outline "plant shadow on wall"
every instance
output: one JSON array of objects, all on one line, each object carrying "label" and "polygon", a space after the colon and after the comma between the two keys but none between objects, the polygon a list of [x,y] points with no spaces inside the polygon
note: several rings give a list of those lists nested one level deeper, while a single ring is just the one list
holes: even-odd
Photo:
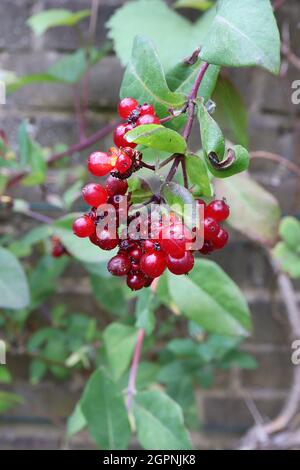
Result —
[{"label": "plant shadow on wall", "polygon": [[[108,42],[100,48],[94,44],[98,2],[92,2],[92,11],[73,12],[59,9],[40,12],[29,19],[28,24],[37,36],[60,25],[75,27],[83,18],[91,17],[87,38],[79,49],[39,74],[17,77],[7,72],[7,90],[12,93],[27,85],[48,82],[50,87],[61,82],[74,88],[79,142],[68,148],[45,149],[31,136],[29,124],[24,121],[18,131],[18,151],[12,148],[5,134],[1,133],[1,209],[4,214],[16,213],[36,220],[40,224],[20,238],[9,235],[2,236],[0,284],[1,327],[11,355],[27,355],[31,359],[30,380],[35,385],[48,373],[62,380],[80,371],[87,380],[82,396],[68,422],[67,438],[86,428],[100,449],[127,449],[134,434],[144,449],[192,449],[189,431],[200,429],[194,391],[212,386],[215,370],[233,367],[249,369],[257,367],[253,357],[239,349],[244,338],[251,334],[251,319],[247,303],[240,289],[208,255],[215,250],[228,249],[228,232],[221,224],[225,222],[264,248],[275,270],[294,333],[300,335],[299,316],[291,279],[300,277],[300,223],[292,217],[281,218],[278,201],[247,174],[250,157],[262,158],[262,153],[248,154],[247,114],[239,94],[229,79],[222,76],[221,67],[261,67],[276,75],[280,68],[280,39],[270,0],[194,2],[193,6],[203,11],[193,25],[161,0],[129,2],[117,10],[108,23]],[[113,48],[126,68],[120,92],[119,113],[121,120],[111,122],[91,136],[86,134],[87,95],[91,69]],[[80,312],[69,312],[65,305],[47,306],[67,269],[79,263],[89,277],[91,291],[107,315],[99,320],[92,319]],[[45,188],[51,167],[59,173],[56,210],[61,210],[61,217],[55,220],[33,209],[32,204],[12,196],[15,185]],[[298,408],[294,395],[300,390],[297,370],[287,405],[277,420],[252,430],[245,438],[244,447],[275,445],[275,438],[288,427]],[[86,166],[96,181],[86,184],[87,173],[81,164],[70,167],[68,158],[98,143],[113,131],[114,147],[91,153]],[[185,205],[191,205],[204,216],[201,232],[203,246],[196,250],[187,247],[199,229],[191,219],[183,219]],[[157,209],[164,204],[164,211],[156,223],[156,237],[149,236],[148,206]],[[103,224],[102,204],[108,204],[114,209],[115,233]],[[134,235],[124,233],[125,225],[139,218],[142,206],[148,215]],[[197,124],[200,128],[202,147],[197,151],[190,149],[190,133]],[[19,397],[0,392],[0,412],[18,403]],[[269,156],[299,175],[299,169],[279,156]],[[78,211],[80,190],[83,184],[83,200],[89,207],[83,215]],[[11,379],[8,369],[1,366],[0,382],[8,383]],[[224,115],[230,126],[230,142],[223,136]],[[32,320],[38,313],[43,316],[42,326],[32,328]],[[162,316],[162,307],[168,307],[168,316]],[[177,8],[191,3],[180,0]]]}]

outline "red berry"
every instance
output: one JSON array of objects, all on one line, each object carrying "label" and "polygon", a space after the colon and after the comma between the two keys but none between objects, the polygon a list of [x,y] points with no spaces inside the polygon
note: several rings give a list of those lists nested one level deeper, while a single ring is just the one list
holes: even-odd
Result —
[{"label": "red berry", "polygon": [[191,271],[194,265],[194,258],[190,251],[186,251],[183,257],[178,259],[173,257],[169,255],[167,257],[167,266],[170,271],[171,272],[176,275],[181,275],[186,274],[190,271]]},{"label": "red berry", "polygon": [[128,189],[128,184],[126,180],[121,180],[112,176],[113,175],[109,175],[106,181],[106,190],[109,196],[120,195],[125,195]]},{"label": "red berry", "polygon": [[213,240],[217,235],[220,229],[220,228],[217,222],[211,217],[205,217],[204,222],[204,239],[207,240]]},{"label": "red berry", "polygon": [[58,258],[68,253],[58,237],[53,236],[51,240],[52,244],[52,246],[51,255],[56,258]]},{"label": "red berry", "polygon": [[142,246],[145,253],[150,253],[156,251],[156,248],[158,248],[158,244],[157,244],[153,241],[147,239],[142,242]]},{"label": "red berry", "polygon": [[228,232],[222,228],[221,227],[216,238],[213,239],[213,244],[215,249],[222,249],[227,244],[229,237]]},{"label": "red berry", "polygon": [[140,115],[141,116],[148,114],[151,115],[155,115],[155,111],[154,107],[151,104],[145,103],[142,105],[141,105],[139,109]]},{"label": "red berry", "polygon": [[143,114],[137,121],[137,126],[141,125],[152,124],[160,124],[160,119],[156,116],[152,114]]},{"label": "red berry", "polygon": [[88,168],[91,173],[95,176],[103,176],[109,173],[113,168],[111,158],[107,153],[103,152],[93,152],[88,158]]},{"label": "red berry", "polygon": [[142,272],[148,276],[152,278],[154,278],[158,277],[163,273],[166,268],[166,258],[164,253],[160,251],[156,251],[152,253],[147,253],[143,255],[140,261],[140,267]]},{"label": "red berry", "polygon": [[162,238],[160,241],[161,248],[168,254],[175,258],[182,258],[184,255],[187,248],[187,243],[193,239],[191,234],[182,223],[176,223],[168,229],[167,228],[162,231]]},{"label": "red berry", "polygon": [[130,157],[130,156],[123,152],[121,152],[116,162],[116,170],[120,173],[122,174],[125,173],[131,168],[132,164],[132,160]]},{"label": "red berry", "polygon": [[85,215],[76,219],[73,224],[73,230],[74,234],[81,238],[89,237],[90,236],[95,232],[95,226],[94,222],[89,216]]},{"label": "red berry", "polygon": [[142,250],[139,246],[136,245],[128,251],[128,256],[134,260],[135,261],[139,261],[143,255]]},{"label": "red berry", "polygon": [[138,105],[138,103],[135,99],[130,97],[125,97],[127,98],[122,99],[119,104],[118,107],[118,112],[121,118],[127,119],[130,116],[131,112],[135,110],[135,109]]},{"label": "red berry", "polygon": [[135,148],[137,144],[133,143],[134,142],[130,143],[125,139],[125,134],[134,128],[132,124],[121,124],[115,128],[113,138],[114,138],[114,142],[117,147],[128,147]]},{"label": "red berry", "polygon": [[211,217],[213,218],[217,221],[219,222],[223,221],[229,217],[230,211],[229,207],[224,200],[213,200],[206,208],[205,214],[207,217]]},{"label": "red berry", "polygon": [[213,252],[214,248],[213,242],[208,240],[205,240],[201,249],[199,249],[199,252],[204,255],[211,254],[209,253]]},{"label": "red berry", "polygon": [[131,264],[129,259],[127,255],[121,254],[119,254],[115,256],[109,261],[107,266],[108,270],[112,275],[117,276],[122,276],[128,274],[131,268]]},{"label": "red berry", "polygon": [[119,240],[117,233],[114,233],[106,228],[101,229],[103,230],[97,230],[96,233],[96,237],[94,234],[91,238],[90,236],[91,241],[102,249],[108,251],[112,250],[118,246]]},{"label": "red berry", "polygon": [[152,283],[154,279],[152,278],[150,278],[146,276],[145,279],[145,283],[144,287],[149,287]]},{"label": "red berry", "polygon": [[127,279],[127,283],[128,287],[135,291],[138,290],[142,289],[145,285],[145,276],[141,273],[134,273],[132,274],[128,274]]},{"label": "red berry", "polygon": [[83,188],[82,191],[84,201],[89,205],[96,208],[103,204],[107,202],[108,196],[106,189],[101,186],[101,185],[94,183],[90,183]]}]

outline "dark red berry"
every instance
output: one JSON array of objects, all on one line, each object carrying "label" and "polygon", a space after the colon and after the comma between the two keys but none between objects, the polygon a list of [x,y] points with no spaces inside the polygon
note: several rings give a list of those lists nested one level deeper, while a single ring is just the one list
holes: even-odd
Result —
[{"label": "dark red berry", "polygon": [[219,225],[218,224],[212,217],[205,217],[203,224],[204,224],[204,239],[207,240],[213,240],[217,235],[220,229]]},{"label": "dark red berry", "polygon": [[88,168],[91,173],[95,176],[103,176],[107,174],[114,169],[113,168],[111,157],[106,153],[104,152],[93,152],[88,158]]},{"label": "dark red berry", "polygon": [[58,258],[68,253],[67,252],[67,251],[62,243],[58,237],[53,236],[51,240],[52,244],[52,247],[51,254],[53,257]]},{"label": "dark red berry", "polygon": [[159,248],[158,244],[153,241],[146,239],[147,240],[143,240],[142,245],[143,249],[145,253],[150,253],[155,251],[159,251],[158,246]]},{"label": "dark red berry", "polygon": [[109,196],[120,195],[125,195],[128,189],[128,184],[126,180],[121,180],[112,176],[113,175],[109,175],[106,181],[106,190]]},{"label": "dark red berry", "polygon": [[73,230],[74,234],[81,238],[89,237],[90,236],[95,232],[95,226],[94,222],[89,216],[85,215],[76,219],[73,224]]},{"label": "dark red berry", "polygon": [[128,274],[127,279],[127,284],[129,288],[135,291],[138,290],[142,289],[145,285],[145,276],[141,273],[134,273],[132,274]]},{"label": "dark red berry", "polygon": [[139,107],[140,116],[146,115],[147,114],[151,115],[155,115],[155,111],[154,107],[151,104],[145,103]]},{"label": "dark red berry", "polygon": [[128,132],[133,129],[133,125],[131,124],[121,124],[115,128],[113,138],[114,138],[114,142],[117,147],[128,147],[135,148],[137,144],[133,143],[134,142],[130,143],[126,140],[125,135]]},{"label": "dark red berry", "polygon": [[119,239],[117,233],[113,233],[113,232],[106,228],[101,229],[103,230],[97,230],[96,233],[96,239],[94,236],[90,237],[94,239],[91,241],[102,249],[108,251],[113,249],[117,247],[119,243]]},{"label": "dark red berry", "polygon": [[228,232],[222,228],[220,228],[216,238],[214,238],[212,243],[213,243],[215,249],[220,249],[224,248],[228,241],[229,237]]},{"label": "dark red berry", "polygon": [[145,279],[145,283],[144,287],[149,287],[152,283],[154,279],[152,278],[150,278],[146,276]]},{"label": "dark red berry", "polygon": [[178,259],[173,257],[169,255],[167,257],[167,266],[170,271],[171,272],[176,275],[181,275],[186,274],[190,271],[191,271],[194,265],[194,258],[190,251],[186,251],[183,257]]},{"label": "dark red berry", "polygon": [[123,276],[129,273],[129,272],[131,268],[131,264],[129,259],[127,255],[121,254],[119,254],[115,256],[109,261],[107,266],[108,270],[112,275],[117,276]]},{"label": "dark red berry", "polygon": [[134,260],[135,261],[139,261],[141,258],[143,254],[142,249],[138,246],[136,245],[128,251],[128,256]]},{"label": "dark red berry", "polygon": [[89,205],[96,208],[103,204],[107,202],[108,196],[106,189],[101,186],[101,185],[94,183],[90,183],[83,188],[82,191],[84,201]]},{"label": "dark red berry", "polygon": [[155,124],[160,124],[160,119],[156,116],[152,114],[145,114],[141,116],[140,117],[137,121],[137,125]]},{"label": "dark red berry", "polygon": [[161,251],[156,251],[152,253],[147,253],[143,255],[140,261],[140,267],[142,272],[148,276],[152,278],[154,278],[158,277],[163,273],[166,268],[166,258],[165,254]]},{"label": "dark red berry", "polygon": [[175,223],[172,227],[164,229],[162,232],[162,238],[160,241],[161,248],[168,254],[175,258],[182,258],[186,252],[188,242],[192,240],[192,236],[190,232],[180,223]]},{"label": "dark red berry", "polygon": [[214,200],[206,207],[205,216],[210,217],[214,218],[216,221],[220,222],[225,220],[229,217],[230,211],[229,207],[224,200]]},{"label": "dark red berry", "polygon": [[213,242],[208,240],[205,240],[201,249],[199,249],[199,252],[204,255],[207,255],[213,252],[214,248]]},{"label": "dark red berry", "polygon": [[135,99],[130,97],[125,97],[127,98],[122,99],[119,104],[118,107],[118,112],[121,118],[127,119],[130,116],[131,112],[135,110],[135,109],[138,105],[138,103]]},{"label": "dark red berry", "polygon": [[120,173],[122,174],[127,172],[131,167],[132,165],[132,158],[124,152],[121,152],[116,162],[116,170]]}]

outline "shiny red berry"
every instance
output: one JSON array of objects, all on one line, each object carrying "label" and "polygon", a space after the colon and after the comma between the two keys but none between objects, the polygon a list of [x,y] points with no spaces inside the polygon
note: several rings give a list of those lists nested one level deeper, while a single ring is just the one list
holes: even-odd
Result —
[{"label": "shiny red berry", "polygon": [[216,238],[214,238],[212,243],[213,243],[215,249],[221,249],[225,247],[225,246],[228,242],[229,237],[228,233],[225,229],[221,228],[220,229]]},{"label": "shiny red berry", "polygon": [[122,174],[127,172],[131,167],[132,165],[132,158],[124,152],[121,152],[116,162],[116,170],[120,173]]},{"label": "shiny red berry", "polygon": [[106,189],[101,186],[101,185],[94,183],[90,183],[83,188],[82,191],[84,201],[89,205],[96,208],[103,204],[107,202],[108,196]]},{"label": "shiny red berry", "polygon": [[115,276],[123,276],[129,273],[129,272],[131,268],[131,264],[129,259],[127,255],[121,254],[119,254],[115,256],[108,262],[107,268],[110,273]]},{"label": "shiny red berry", "polygon": [[158,277],[163,273],[166,268],[166,258],[165,254],[161,251],[156,251],[152,253],[147,253],[143,255],[140,261],[140,267],[142,272],[148,276],[152,278],[154,278]]},{"label": "shiny red berry", "polygon": [[230,208],[229,207],[224,200],[213,200],[206,208],[205,213],[207,217],[211,217],[215,219],[216,221],[220,222],[226,220],[229,216],[230,212]]},{"label": "shiny red berry", "polygon": [[137,125],[155,124],[160,124],[160,119],[156,116],[152,114],[145,114],[141,116],[140,117],[137,121]]},{"label": "shiny red berry", "polygon": [[217,235],[220,229],[220,228],[216,220],[211,217],[205,217],[203,224],[204,224],[204,239],[207,240],[213,240]]},{"label": "shiny red berry", "polygon": [[159,251],[159,245],[153,241],[148,239],[144,240],[143,240],[142,244],[143,250],[145,253],[150,253],[154,251]]},{"label": "shiny red berry", "polygon": [[145,103],[144,104],[140,106],[139,110],[140,114],[140,116],[147,115],[145,114],[155,115],[155,110],[154,108],[151,104]]},{"label": "shiny red berry", "polygon": [[97,230],[96,233],[96,238],[95,236],[89,237],[94,239],[91,241],[102,249],[108,251],[113,249],[117,247],[119,243],[119,239],[118,234],[111,231],[106,228],[101,229],[103,230]]},{"label": "shiny red berry", "polygon": [[128,147],[135,148],[137,144],[128,142],[125,137],[126,133],[133,129],[133,125],[131,124],[121,124],[115,128],[113,138],[114,138],[114,142],[117,147]]},{"label": "shiny red berry", "polygon": [[214,250],[214,246],[212,241],[206,240],[205,240],[201,249],[199,249],[199,252],[204,255],[207,255],[213,252]]},{"label": "shiny red berry", "polygon": [[106,153],[104,152],[93,152],[88,158],[88,171],[95,176],[103,176],[107,174],[114,169],[113,168],[111,157]]},{"label": "shiny red berry", "polygon": [[135,291],[142,289],[145,285],[145,276],[141,273],[135,273],[131,274],[128,274],[127,279],[127,284],[129,288]]},{"label": "shiny red berry", "polygon": [[107,192],[109,196],[120,195],[125,195],[128,189],[128,184],[126,180],[121,180],[112,176],[113,175],[109,175],[106,181],[106,183],[105,187]]},{"label": "shiny red berry", "polygon": [[135,261],[139,261],[141,258],[143,254],[142,249],[138,246],[136,245],[128,251],[128,256],[134,260]]},{"label": "shiny red berry", "polygon": [[170,271],[171,272],[176,275],[181,275],[186,274],[192,270],[194,265],[194,258],[190,251],[186,251],[183,257],[178,259],[173,257],[169,255],[167,257],[167,266]]},{"label": "shiny red berry", "polygon": [[73,224],[73,230],[74,234],[81,238],[89,237],[90,236],[95,232],[95,226],[94,222],[89,216],[85,215],[76,219]]},{"label": "shiny red berry", "polygon": [[135,99],[130,97],[125,97],[127,98],[122,99],[119,104],[118,107],[118,112],[121,118],[127,119],[130,116],[131,112],[135,110],[135,109],[138,105],[138,103]]}]

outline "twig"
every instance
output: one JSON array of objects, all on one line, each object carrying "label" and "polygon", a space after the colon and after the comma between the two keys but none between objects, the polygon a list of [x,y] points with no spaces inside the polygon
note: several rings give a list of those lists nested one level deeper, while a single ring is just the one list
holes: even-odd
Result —
[{"label": "twig", "polygon": [[136,379],[138,367],[139,362],[141,353],[142,346],[145,332],[144,329],[139,329],[137,340],[133,356],[133,358],[130,370],[128,386],[127,391],[127,408],[128,412],[131,412],[133,402],[133,398],[136,392]]},{"label": "twig", "polygon": [[19,213],[21,213],[38,221],[47,224],[52,224],[54,221],[55,220],[51,218],[38,212],[28,209],[25,211]]},{"label": "twig", "polygon": [[166,182],[168,183],[171,182],[177,171],[177,170],[182,158],[182,155],[180,154],[176,154],[173,163],[169,172],[166,178]]},{"label": "twig", "polygon": [[184,158],[183,157],[181,161],[183,176],[184,184],[185,188],[189,189],[188,188],[189,186],[188,183],[188,179],[186,167],[186,163]]},{"label": "twig", "polygon": [[250,153],[250,157],[253,159],[257,158],[269,160],[280,164],[282,165],[289,170],[294,173],[300,178],[300,167],[298,167],[295,163],[291,162],[280,155],[265,151],[254,151]]}]

